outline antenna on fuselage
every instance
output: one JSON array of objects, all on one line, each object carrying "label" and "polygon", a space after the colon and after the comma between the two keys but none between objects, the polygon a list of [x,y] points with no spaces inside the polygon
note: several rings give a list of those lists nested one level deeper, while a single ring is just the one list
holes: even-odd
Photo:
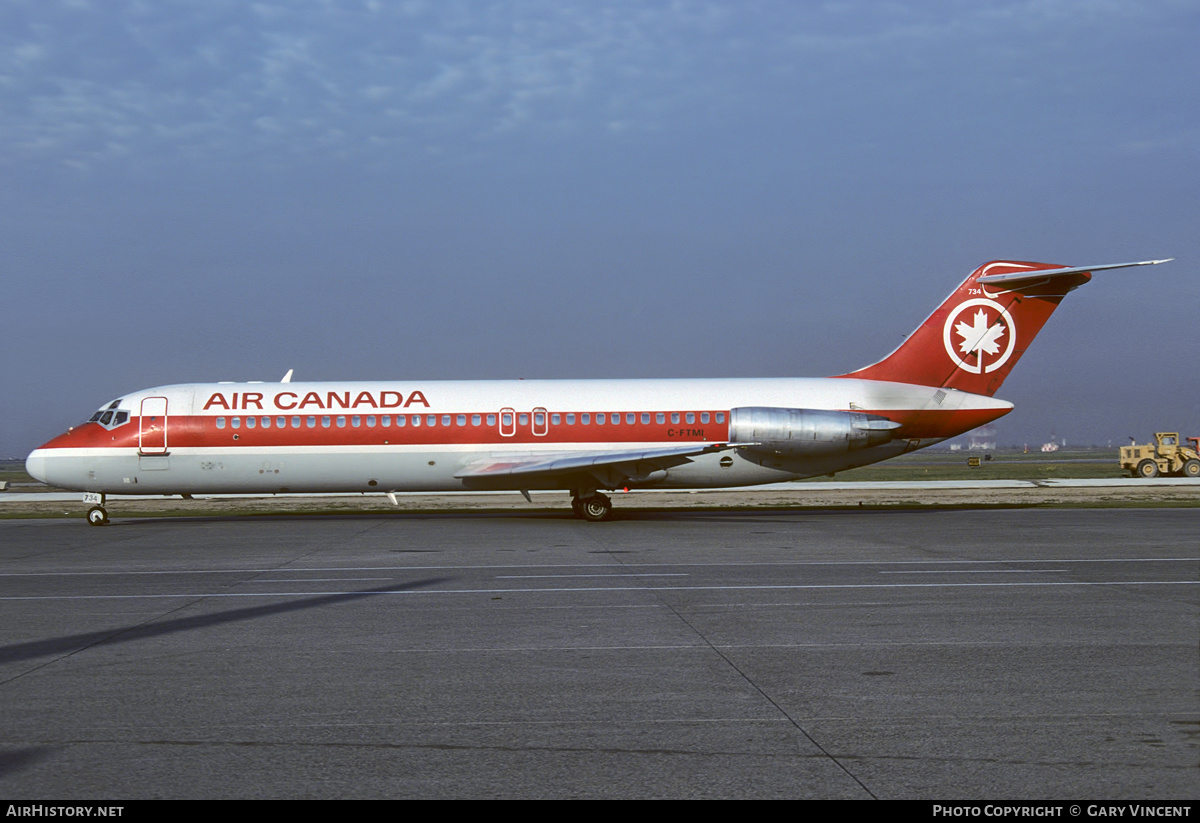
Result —
[{"label": "antenna on fuselage", "polygon": [[283,383],[290,383],[293,373],[294,369],[289,369],[283,377],[280,382]]}]

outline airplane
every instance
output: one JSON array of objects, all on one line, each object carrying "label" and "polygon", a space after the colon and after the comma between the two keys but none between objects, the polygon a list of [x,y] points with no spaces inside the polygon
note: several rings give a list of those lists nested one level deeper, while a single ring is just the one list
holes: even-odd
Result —
[{"label": "airplane", "polygon": [[107,525],[106,495],[182,495],[228,493],[379,492],[396,504],[396,492],[486,490],[562,490],[571,493],[573,515],[594,522],[611,517],[611,499],[600,490],[747,486],[825,475],[877,462],[944,441],[1006,415],[1014,406],[993,396],[1064,296],[1098,271],[1158,264],[1170,259],[1084,267],[997,260],[977,268],[892,354],[855,372],[824,378],[332,382],[292,383],[290,370],[280,382],[181,384],[128,393],[102,406],[89,420],[35,449],[25,461],[28,474],[49,485],[83,492],[89,524]]}]

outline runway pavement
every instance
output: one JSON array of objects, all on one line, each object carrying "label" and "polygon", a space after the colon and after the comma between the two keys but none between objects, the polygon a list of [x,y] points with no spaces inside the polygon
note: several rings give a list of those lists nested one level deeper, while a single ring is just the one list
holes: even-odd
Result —
[{"label": "runway pavement", "polygon": [[[613,494],[615,518],[631,510],[687,511],[699,508],[746,510],[770,508],[863,507],[1043,506],[1200,507],[1200,480],[1179,478],[1117,479],[980,480],[857,482],[832,481],[779,483],[745,488],[680,491],[649,489]],[[107,503],[110,516],[116,521],[129,517],[321,512],[439,511],[444,512],[563,513],[569,504],[567,492],[533,492],[529,501],[515,492],[398,493],[394,507],[383,494],[354,494],[206,495],[184,500],[179,497],[109,495]],[[25,490],[0,494],[0,518],[36,516],[83,516],[87,508],[79,492],[44,492]]]},{"label": "runway pavement", "polygon": [[590,525],[558,513],[349,515],[125,519],[98,530],[78,518],[0,521],[0,797],[36,799],[438,797],[784,797],[978,799],[1195,799],[1200,761],[1200,512],[1193,508],[939,511],[625,511],[617,522]]}]

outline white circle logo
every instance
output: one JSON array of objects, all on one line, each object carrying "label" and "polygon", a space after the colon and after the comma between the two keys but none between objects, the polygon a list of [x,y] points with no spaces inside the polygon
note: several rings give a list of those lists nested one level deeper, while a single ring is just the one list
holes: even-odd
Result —
[{"label": "white circle logo", "polygon": [[991,373],[1006,363],[1015,349],[1016,331],[1013,319],[1007,310],[997,302],[982,297],[965,301],[950,312],[945,322],[943,336],[946,351],[959,368],[975,374]]}]

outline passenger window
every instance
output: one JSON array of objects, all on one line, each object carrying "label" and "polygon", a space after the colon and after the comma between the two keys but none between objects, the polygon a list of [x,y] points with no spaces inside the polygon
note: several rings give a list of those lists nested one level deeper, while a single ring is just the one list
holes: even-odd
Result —
[{"label": "passenger window", "polygon": [[486,417],[486,422],[487,426],[492,427],[496,425],[496,414],[492,413],[488,413]]},{"label": "passenger window", "polygon": [[246,420],[246,428],[255,428],[257,424],[256,418],[252,417],[248,417]]},{"label": "passenger window", "polygon": [[361,416],[355,415],[351,417],[351,426],[356,428],[361,427]]},{"label": "passenger window", "polygon": [[[507,428],[511,427],[513,424],[513,414],[506,412],[501,415],[501,425]],[[489,423],[491,420],[493,415],[489,415]]]},{"label": "passenger window", "polygon": [[346,416],[339,415],[336,419],[336,423],[337,427],[342,428],[346,427]]},{"label": "passenger window", "polygon": [[529,421],[529,413],[518,413],[518,424],[523,427],[528,425]]},{"label": "passenger window", "polygon": [[479,426],[481,423],[481,414],[472,414],[471,418],[471,422],[472,426]]},{"label": "passenger window", "polygon": [[307,416],[306,421],[306,426],[309,428],[316,428],[316,416]]},{"label": "passenger window", "polygon": [[566,413],[566,425],[575,425],[575,413]]},{"label": "passenger window", "polygon": [[651,419],[650,413],[641,413],[641,424],[645,425],[650,423],[650,417]]},{"label": "passenger window", "polygon": [[226,419],[223,417],[217,417],[215,421],[216,428],[220,429],[224,429],[226,425]]},{"label": "passenger window", "polygon": [[626,413],[626,424],[631,425],[635,423],[636,419],[636,415],[633,413]]},{"label": "passenger window", "polygon": [[391,423],[391,419],[390,415],[385,415],[380,418],[380,423],[382,427],[390,427]]},{"label": "passenger window", "polygon": [[688,412],[685,419],[688,424],[691,424],[695,423],[695,414],[692,412]]},{"label": "passenger window", "polygon": [[[422,424],[422,419],[420,415],[414,414],[412,420],[413,427],[420,427]],[[397,419],[398,425],[403,426],[406,415],[400,415]]]},{"label": "passenger window", "polygon": [[301,428],[301,418],[298,416],[293,416],[291,419],[291,428]]},{"label": "passenger window", "polygon": [[665,422],[665,414],[661,412],[656,414],[656,423],[661,424]]},{"label": "passenger window", "polygon": [[271,428],[271,417],[261,417],[261,428]]},{"label": "passenger window", "polygon": [[443,415],[441,419],[441,425],[448,428],[451,424],[451,415]]},{"label": "passenger window", "polygon": [[322,416],[322,421],[321,423],[322,427],[326,428],[330,427],[331,423],[331,416]]},{"label": "passenger window", "polygon": [[724,412],[716,412],[716,423],[720,424],[725,422],[725,416]]},{"label": "passenger window", "polygon": [[700,416],[700,420],[702,424],[707,424],[709,421],[709,412],[702,412]]},{"label": "passenger window", "polygon": [[596,418],[596,423],[599,425],[604,425],[606,421],[606,417],[604,413],[597,413]]},{"label": "passenger window", "polygon": [[230,423],[231,421],[231,427],[236,429],[241,427],[241,417],[232,417]]},{"label": "passenger window", "polygon": [[466,425],[466,414],[458,414],[456,417],[456,425],[461,427]]},{"label": "passenger window", "polygon": [[426,416],[426,421],[427,425],[432,427],[437,425],[437,416],[432,414]]},{"label": "passenger window", "polygon": [[580,421],[582,425],[589,425],[591,421],[591,417],[589,413],[581,413],[580,417]]}]

